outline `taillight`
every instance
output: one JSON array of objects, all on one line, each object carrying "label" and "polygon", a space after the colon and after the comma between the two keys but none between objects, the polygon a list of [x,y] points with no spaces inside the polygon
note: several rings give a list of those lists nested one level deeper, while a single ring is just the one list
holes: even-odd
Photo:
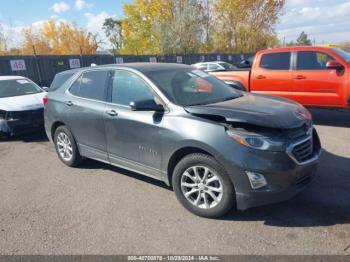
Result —
[{"label": "taillight", "polygon": [[46,96],[43,97],[43,103],[45,109],[47,102],[48,104],[48,97]]}]

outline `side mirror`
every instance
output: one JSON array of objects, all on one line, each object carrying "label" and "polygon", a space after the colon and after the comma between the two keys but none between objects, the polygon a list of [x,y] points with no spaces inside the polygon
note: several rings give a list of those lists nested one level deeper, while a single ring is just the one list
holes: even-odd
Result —
[{"label": "side mirror", "polygon": [[148,99],[146,100],[142,100],[138,101],[130,102],[130,106],[132,111],[148,111],[163,112],[165,111],[163,106],[158,104],[153,100],[155,99]]},{"label": "side mirror", "polygon": [[45,86],[41,88],[45,91],[48,91],[49,89],[50,88]]},{"label": "side mirror", "polygon": [[328,62],[327,61],[326,68],[329,69],[333,69],[339,71],[340,71],[344,70],[344,66],[340,63],[337,61],[333,60]]},{"label": "side mirror", "polygon": [[248,65],[249,67],[250,63],[248,60],[243,60],[242,59],[241,64],[246,65]]}]

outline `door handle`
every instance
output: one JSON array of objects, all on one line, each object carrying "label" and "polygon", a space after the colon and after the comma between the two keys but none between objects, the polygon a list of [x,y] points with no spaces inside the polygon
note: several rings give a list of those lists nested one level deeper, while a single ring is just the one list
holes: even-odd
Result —
[{"label": "door handle", "polygon": [[74,105],[72,101],[66,101],[66,105],[69,106],[73,106]]},{"label": "door handle", "polygon": [[111,116],[118,116],[118,113],[114,110],[108,110],[106,113]]},{"label": "door handle", "polygon": [[294,78],[298,80],[306,79],[307,77],[302,75],[298,75]]},{"label": "door handle", "polygon": [[266,76],[262,75],[259,75],[255,78],[258,79],[266,79]]}]

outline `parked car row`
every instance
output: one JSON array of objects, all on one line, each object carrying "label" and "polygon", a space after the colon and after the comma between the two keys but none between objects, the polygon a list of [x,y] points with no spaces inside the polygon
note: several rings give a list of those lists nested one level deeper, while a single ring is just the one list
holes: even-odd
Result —
[{"label": "parked car row", "polygon": [[[136,63],[117,65],[97,66],[67,71],[57,74],[48,92],[38,86],[28,79],[21,77],[0,77],[0,130],[2,134],[11,134],[31,128],[38,128],[43,126],[42,110],[44,106],[44,123],[47,136],[54,144],[59,159],[68,166],[77,166],[87,157],[161,180],[173,188],[180,203],[194,214],[205,217],[218,217],[224,215],[234,207],[240,211],[256,206],[287,200],[305,188],[314,178],[321,149],[321,144],[317,133],[313,126],[311,114],[301,104],[285,98],[290,98],[308,105],[347,107],[349,98],[349,63],[348,54],[332,48],[299,47],[286,49],[267,50],[258,52],[254,59],[252,69],[243,71],[220,61],[193,65]],[[300,83],[302,88],[296,91],[299,81],[306,81]]]}]

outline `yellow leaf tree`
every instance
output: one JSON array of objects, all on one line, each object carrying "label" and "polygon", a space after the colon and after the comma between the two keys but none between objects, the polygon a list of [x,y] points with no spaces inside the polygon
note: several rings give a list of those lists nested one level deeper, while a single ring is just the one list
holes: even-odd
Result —
[{"label": "yellow leaf tree", "polygon": [[219,51],[230,52],[253,52],[261,49],[278,45],[278,40],[274,31],[274,27],[278,19],[280,13],[285,3],[285,0],[247,0],[243,1],[239,0],[217,0],[214,5],[214,9],[217,16],[214,35],[215,49]]},{"label": "yellow leaf tree", "polygon": [[82,51],[83,54],[95,54],[98,46],[94,35],[87,31],[79,28],[74,24],[61,21],[57,24],[53,19],[45,22],[41,28],[35,30],[31,27],[23,30],[24,40],[22,47],[22,54],[33,54],[34,48],[37,54],[67,55],[72,54],[78,54]]},{"label": "yellow leaf tree", "polygon": [[173,0],[159,0],[155,1],[151,0],[135,0],[133,3],[124,5],[124,10],[125,16],[122,20],[123,50],[122,48],[121,53],[128,54],[159,54],[161,50],[160,45],[160,37],[159,32],[155,27],[155,21],[159,21],[164,22],[171,19],[172,4]]}]

